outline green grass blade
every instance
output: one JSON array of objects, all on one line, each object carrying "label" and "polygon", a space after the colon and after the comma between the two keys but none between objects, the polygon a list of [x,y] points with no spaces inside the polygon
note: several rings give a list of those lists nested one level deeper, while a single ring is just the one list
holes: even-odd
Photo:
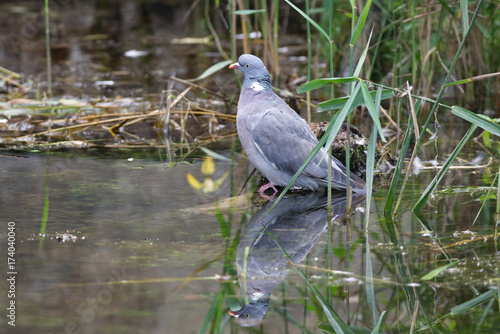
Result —
[{"label": "green grass blade", "polygon": [[378,131],[383,142],[386,142],[386,140],[382,133],[382,130],[378,114],[374,103],[370,94],[367,86],[365,82],[364,81],[360,81],[360,83],[361,89],[365,104],[367,108]]},{"label": "green grass blade", "polygon": [[350,45],[351,47],[355,45],[357,40],[359,37],[364,27],[370,8],[372,0],[368,0],[364,8],[363,9],[360,17],[356,24],[355,28],[350,41]]},{"label": "green grass blade", "polygon": [[486,27],[479,21],[476,21],[475,23],[476,25],[482,33],[487,40],[491,39],[492,37],[492,36],[488,31]]},{"label": "green grass blade", "polygon": [[[368,145],[367,160],[366,164],[367,168],[366,175],[366,200],[365,227],[366,249],[366,286],[367,302],[371,311],[374,324],[378,316],[373,281],[373,271],[372,267],[370,245],[368,233],[369,220],[370,216],[370,208],[374,169],[376,148],[377,128],[374,123],[372,130],[370,141]],[[380,87],[377,91],[374,108],[375,115],[378,116],[380,110],[381,92]]]},{"label": "green grass blade", "polygon": [[[326,101],[318,104],[322,111],[339,109],[343,107],[346,103],[350,96],[344,96],[346,97],[337,98]],[[394,96],[394,93],[390,90],[383,89],[381,95],[381,100],[385,100]],[[363,96],[361,95],[353,102],[356,107],[364,104]],[[370,91],[370,95],[373,99],[376,95],[376,91]]]},{"label": "green grass blade", "polygon": [[462,28],[464,33],[469,29],[469,25],[468,8],[468,0],[460,0],[460,4],[462,20]]},{"label": "green grass blade", "polygon": [[440,267],[436,268],[425,275],[421,277],[421,280],[430,280],[438,276],[441,272],[454,265],[458,263],[460,261],[456,260],[458,261],[453,261],[453,262]]},{"label": "green grass blade", "polygon": [[50,25],[50,20],[49,1],[45,0],[45,8],[44,12],[45,16],[45,39],[46,55],[47,77],[47,81],[48,89],[47,94],[50,98],[52,95],[52,78],[51,55],[51,47],[50,38],[51,34]]},{"label": "green grass blade", "polygon": [[343,333],[350,334],[354,334],[354,332],[347,326],[319,292],[308,280],[304,273],[298,268],[299,275],[302,277],[313,294],[319,301],[326,316],[329,322],[332,326],[337,334]]},{"label": "green grass blade", "polygon": [[[384,213],[388,214],[392,209],[397,188],[400,176],[403,168],[406,155],[410,146],[414,127],[412,117],[410,117],[409,122],[409,126],[406,131],[404,139],[401,147],[400,152],[392,178],[390,186],[388,193],[387,200],[384,209]],[[416,114],[420,109],[421,101],[417,101],[414,106]]]},{"label": "green grass blade", "polygon": [[45,195],[44,200],[44,204],[41,223],[40,234],[45,234],[47,221],[48,221],[49,207],[49,164],[47,161],[46,174]]},{"label": "green grass blade", "polygon": [[325,30],[321,28],[322,27],[307,15],[302,10],[297,7],[289,0],[285,0],[288,4],[302,16],[319,32],[329,41],[330,41],[330,38],[328,34]]},{"label": "green grass blade", "polygon": [[379,334],[380,327],[384,316],[386,312],[387,311],[383,311],[379,318],[375,327],[371,333],[372,334]]},{"label": "green grass blade", "polygon": [[455,159],[472,135],[477,128],[477,125],[473,124],[465,135],[437,174],[428,186],[418,201],[413,208],[413,211],[421,211],[427,201],[429,197],[450,167]]},{"label": "green grass blade", "polygon": [[[365,272],[366,276],[365,289],[366,287],[367,302],[372,314],[373,321],[374,325],[377,318],[378,318],[374,288],[373,279],[373,271],[371,259],[371,254],[369,237],[367,229],[365,231],[366,247],[366,257],[365,255],[366,268]],[[368,217],[368,212],[367,215]]]},{"label": "green grass blade", "polygon": [[461,118],[468,121],[477,126],[495,135],[500,137],[500,126],[492,121],[488,116],[474,113],[466,109],[456,106],[452,106],[452,113]]},{"label": "green grass blade", "polygon": [[[477,213],[474,220],[473,219],[472,225],[476,224],[475,223],[478,219],[479,218],[482,211],[488,201],[487,199],[490,198],[490,195],[499,175],[500,174],[496,173],[491,185],[490,186],[488,189],[488,191],[485,196],[484,194],[484,199],[482,202],[482,204]],[[498,196],[497,199],[498,201]]]},{"label": "green grass blade", "polygon": [[299,93],[303,93],[323,87],[328,85],[335,84],[340,84],[354,82],[358,80],[357,78],[353,77],[342,77],[340,78],[322,78],[313,80],[303,85],[297,89],[298,94]]},{"label": "green grass blade", "polygon": [[[370,139],[367,150],[366,173],[366,202],[365,225],[365,229],[368,229],[370,216],[370,209],[372,193],[372,189],[374,172],[375,159],[376,147],[377,129],[375,125],[373,125],[372,131]],[[380,87],[376,92],[375,105],[376,103],[375,112],[378,117],[379,114],[381,98],[381,91]]]},{"label": "green grass blade", "polygon": [[248,280],[247,272],[248,258],[250,250],[250,247],[248,246],[245,247],[244,256],[243,271],[241,277],[242,275],[242,281],[244,294],[245,304],[249,304],[249,297],[247,293],[247,278]]},{"label": "green grass blade", "polygon": [[226,240],[228,240],[229,239],[231,235],[230,226],[221,213],[219,209],[218,201],[217,199],[215,204],[216,214],[216,218],[219,224],[219,225],[221,232],[222,237]]},{"label": "green grass blade", "polygon": [[357,65],[355,70],[353,74],[354,77],[358,77],[361,71],[361,69],[365,61],[369,47],[373,31],[373,28],[368,39],[367,44],[360,57]]},{"label": "green grass blade", "polygon": [[477,323],[474,333],[474,334],[481,333],[482,326],[484,321],[489,314],[491,314],[492,310],[491,309],[495,300],[496,299],[491,299],[487,306],[485,307],[483,313],[481,317]]},{"label": "green grass blade", "polygon": [[465,79],[464,79],[452,82],[445,85],[443,86],[446,87],[453,86],[455,85],[464,84],[472,82],[473,81],[469,78]]},{"label": "green grass blade", "polygon": [[[40,230],[40,235],[44,235],[46,231],[46,227],[48,219],[49,211],[49,173],[50,169],[49,166],[49,161],[47,158],[46,175],[45,192],[44,205],[42,215]],[[43,242],[43,238],[40,238],[39,245],[39,250],[43,249],[42,248]]]},{"label": "green grass blade", "polygon": [[221,307],[222,301],[223,301],[222,296],[223,292],[224,291],[220,290],[216,297],[207,314],[198,332],[198,334],[202,334],[206,332],[208,328],[212,321],[216,316],[218,308]]},{"label": "green grass blade", "polygon": [[478,305],[483,303],[493,298],[498,298],[494,290],[489,290],[489,291],[478,296],[466,302],[452,308],[451,310],[451,314],[454,315],[460,314],[472,309]]}]

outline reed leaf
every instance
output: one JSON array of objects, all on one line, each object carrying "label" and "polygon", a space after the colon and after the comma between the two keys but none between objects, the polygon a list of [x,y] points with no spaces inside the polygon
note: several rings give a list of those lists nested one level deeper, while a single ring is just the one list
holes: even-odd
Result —
[{"label": "reed leaf", "polygon": [[456,260],[458,261],[453,261],[453,262],[440,267],[436,268],[425,275],[421,277],[421,280],[430,280],[436,277],[442,272],[448,268],[458,263],[460,261]]},{"label": "reed leaf", "polygon": [[[374,325],[378,317],[376,303],[373,280],[373,271],[371,259],[370,243],[369,238],[368,232],[369,231],[365,230],[366,248],[366,254],[365,258],[366,266],[365,274],[366,274],[365,284],[367,299],[367,303],[371,311]],[[369,212],[367,212],[366,215],[369,216]]]},{"label": "reed leaf", "polygon": [[218,200],[217,199],[215,204],[216,214],[216,220],[218,221],[221,232],[222,237],[226,240],[230,239],[231,234],[230,227],[230,226],[220,211],[219,206]]},{"label": "reed leaf", "polygon": [[48,89],[47,93],[50,98],[52,95],[52,78],[51,55],[51,47],[50,38],[51,34],[50,25],[50,20],[49,1],[45,0],[45,8],[44,12],[45,16],[45,39],[46,55],[47,77],[47,81]]},{"label": "reed leaf", "polygon": [[452,106],[451,110],[453,114],[463,119],[468,121],[477,126],[495,135],[500,137],[500,126],[491,120],[488,116],[480,114],[476,114],[466,109],[456,106]]},{"label": "reed leaf", "polygon": [[372,29],[369,36],[366,47],[364,49],[361,55],[355,70],[353,74],[354,77],[359,77],[361,70],[362,67],[365,61],[369,47],[373,31],[373,29]]},{"label": "reed leaf", "polygon": [[299,93],[304,93],[313,90],[321,88],[328,85],[334,84],[338,84],[349,83],[357,81],[358,79],[354,77],[341,77],[339,78],[322,78],[313,80],[303,85],[297,89],[298,94]]},{"label": "reed leaf", "polygon": [[[326,101],[318,104],[322,111],[339,109],[343,107],[349,98],[351,96],[344,96],[346,97],[337,98]],[[383,89],[381,93],[381,100],[385,100],[394,96],[394,93],[390,90]],[[364,104],[363,95],[360,95],[355,99],[354,104],[356,107]],[[376,95],[376,91],[369,91],[370,95],[373,99]]]},{"label": "reed leaf", "polygon": [[497,298],[498,300],[498,297],[494,290],[490,290],[466,302],[452,308],[451,311],[451,315],[455,315],[463,313],[472,309],[478,305],[483,303],[493,298]]},{"label": "reed leaf", "polygon": [[372,331],[371,334],[378,334],[380,329],[381,324],[384,316],[386,312],[387,311],[383,311],[380,316],[375,327]]},{"label": "reed leaf", "polygon": [[222,305],[223,300],[222,296],[223,294],[223,290],[220,290],[210,308],[198,332],[198,334],[202,334],[206,332],[213,319],[215,318],[218,310]]},{"label": "reed leaf", "polygon": [[482,204],[476,215],[474,220],[473,220],[472,224],[473,226],[478,219],[483,209],[488,201],[487,199],[490,198],[490,193],[491,195],[494,186],[496,182],[499,175],[500,174],[496,173],[494,178],[489,188],[488,187],[488,191],[484,197],[485,198],[482,202]]},{"label": "reed leaf", "polygon": [[477,129],[477,125],[473,124],[465,135],[447,160],[434,178],[430,183],[413,208],[413,211],[421,211],[428,199],[431,194],[435,189],[453,162],[467,142],[473,134],[476,129]]},{"label": "reed leaf", "polygon": [[[351,47],[355,45],[357,40],[359,37],[364,27],[370,8],[372,0],[368,0],[362,11],[361,15],[358,20],[356,24],[355,28],[351,37],[350,44]],[[351,2],[351,4],[354,8],[354,2]]]},{"label": "reed leaf", "polygon": [[[47,221],[48,221],[49,209],[49,174],[50,176],[49,170],[50,172],[49,163],[49,159],[47,159],[46,173],[45,184],[45,191],[44,204],[43,208],[42,215],[40,230],[40,235],[44,235],[46,231]],[[39,243],[39,250],[43,249],[42,248],[44,238],[40,238]]]},{"label": "reed leaf", "polygon": [[[375,158],[376,148],[377,128],[374,123],[367,151],[366,172],[366,204],[365,225],[365,229],[368,229],[369,224],[371,199],[372,195],[372,190],[374,171]],[[377,116],[379,115],[381,98],[381,87],[376,91],[375,106],[375,111]]]},{"label": "reed leaf", "polygon": [[361,89],[365,104],[377,129],[380,134],[382,141],[386,142],[386,140],[382,133],[382,130],[378,114],[374,103],[372,99],[367,86],[365,82],[361,81],[360,83]]},{"label": "reed leaf", "polygon": [[341,319],[319,292],[308,280],[304,273],[300,270],[298,270],[300,276],[302,276],[310,290],[320,303],[325,314],[329,322],[337,334],[345,333],[346,334],[355,334]]}]

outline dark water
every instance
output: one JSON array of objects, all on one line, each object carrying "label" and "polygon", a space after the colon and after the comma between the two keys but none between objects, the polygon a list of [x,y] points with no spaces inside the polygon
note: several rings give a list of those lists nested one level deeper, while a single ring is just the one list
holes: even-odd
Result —
[{"label": "dark water", "polygon": [[[474,165],[466,164],[486,151],[479,143],[470,141],[456,166],[471,168],[450,170],[419,217],[410,210],[437,171],[429,168],[412,174],[395,219],[383,215],[390,175],[377,179],[369,214],[364,199],[356,199],[352,216],[345,218],[345,199],[340,195],[333,199],[333,221],[325,213],[325,199],[314,193],[288,195],[268,216],[266,202],[252,194],[256,180],[243,187],[252,167],[240,156],[236,141],[229,140],[216,147],[228,160],[217,160],[212,180],[218,180],[228,173],[221,186],[211,193],[193,189],[186,179],[187,171],[202,182],[201,159],[175,158],[176,163],[168,164],[164,151],[77,150],[43,154],[4,150],[0,156],[1,249],[8,254],[10,227],[15,233],[15,262],[10,270],[6,256],[1,267],[7,279],[15,269],[15,297],[7,293],[13,286],[5,279],[0,280],[2,332],[13,333],[194,333],[215,326],[214,333],[319,333],[318,324],[327,321],[325,313],[299,273],[298,268],[346,323],[363,328],[374,328],[374,317],[386,311],[382,328],[385,333],[408,333],[414,323],[413,331],[455,333],[499,333],[498,301],[491,297],[460,314],[454,307],[494,290],[498,297],[500,254],[493,238],[495,199],[482,202],[499,164],[477,168],[488,163],[487,154]],[[203,15],[199,6],[187,16],[191,2],[173,1],[52,1],[54,95],[82,98],[125,96],[147,98],[158,104],[160,93],[174,69],[180,78],[194,78],[222,58],[212,44],[180,44],[173,39],[207,35],[198,25]],[[0,55],[2,66],[25,75],[35,86],[29,97],[47,89],[44,50],[44,24],[39,2],[10,2],[0,4],[0,29],[2,33]],[[443,127],[437,142],[426,141],[419,157],[427,167],[435,158],[440,166],[466,131],[466,126],[441,117]],[[236,91],[237,83],[226,79],[233,74],[220,72],[210,83]],[[255,305],[238,321],[227,312],[237,312],[245,303]],[[8,326],[9,303],[15,299],[15,327]],[[260,224],[261,220],[291,258],[287,258]],[[451,262],[437,277],[423,280],[423,276]],[[131,50],[146,51],[146,55],[133,58],[124,54]],[[300,63],[288,58],[284,65],[294,69]],[[361,131],[369,134],[369,127],[361,124]],[[239,324],[255,324],[249,330]],[[365,232],[366,215],[370,226]],[[99,81],[114,81],[105,85]]]},{"label": "dark water", "polygon": [[[193,23],[200,20],[203,13],[203,6],[198,6],[194,12],[189,12],[190,1],[145,2],[131,1],[85,1],[56,0],[50,1],[51,19],[51,50],[53,69],[54,96],[88,97],[107,96],[145,97],[149,94],[155,95],[165,88],[169,76],[174,72],[180,78],[193,78],[198,76],[212,64],[224,59],[203,43],[183,44],[178,39],[200,35],[200,25]],[[0,7],[0,31],[2,35],[0,53],[0,60],[2,67],[24,75],[26,79],[32,80],[34,89],[47,90],[47,72],[45,52],[45,21],[42,1],[30,1],[22,2],[4,1]],[[142,55],[127,54],[126,51],[143,51]]]}]

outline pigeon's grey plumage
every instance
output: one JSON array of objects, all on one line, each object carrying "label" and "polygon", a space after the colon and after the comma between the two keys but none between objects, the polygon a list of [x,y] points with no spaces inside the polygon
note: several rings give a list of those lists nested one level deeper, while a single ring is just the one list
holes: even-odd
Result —
[{"label": "pigeon's grey plumage", "polygon": [[[270,75],[264,64],[258,57],[248,54],[244,54],[229,68],[236,68],[242,71],[244,75],[244,80],[237,109],[237,131],[243,147],[252,164],[270,181],[271,185],[263,186],[260,191],[274,185],[287,186],[306,158],[319,142],[305,121],[278,96],[271,89]],[[295,182],[294,186],[302,187],[315,190],[328,186],[328,162],[326,158],[319,163],[325,149],[321,149],[315,157]],[[346,169],[338,159],[332,157],[332,188],[339,189],[346,189]],[[365,182],[351,172],[351,186],[355,192],[365,192]]]},{"label": "pigeon's grey plumage", "polygon": [[[261,322],[270,305],[270,296],[274,288],[284,280],[290,271],[288,262],[300,263],[312,249],[327,226],[329,221],[341,220],[345,216],[347,205],[345,194],[341,193],[334,194],[331,201],[332,207],[330,219],[327,210],[327,197],[325,192],[310,192],[305,194],[297,193],[291,193],[281,199],[273,209],[269,211],[274,202],[270,202],[253,215],[240,238],[236,255],[236,263],[242,294],[247,296],[248,303],[244,304],[239,310],[229,312],[236,317],[242,326],[253,326]],[[352,198],[352,204],[356,205],[366,198],[361,194],[355,194]],[[284,254],[283,249],[291,257],[289,258]],[[244,271],[246,253],[246,271]],[[246,275],[246,280],[242,279]]]}]

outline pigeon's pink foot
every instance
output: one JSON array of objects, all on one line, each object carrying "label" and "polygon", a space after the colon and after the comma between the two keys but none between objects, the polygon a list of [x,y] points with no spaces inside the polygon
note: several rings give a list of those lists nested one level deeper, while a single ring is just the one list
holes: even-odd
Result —
[{"label": "pigeon's pink foot", "polygon": [[272,188],[274,190],[274,194],[273,195],[277,193],[278,191],[278,190],[270,181],[269,183],[262,186],[261,186],[259,190],[258,189],[259,194],[264,195],[264,193],[267,189]]}]

